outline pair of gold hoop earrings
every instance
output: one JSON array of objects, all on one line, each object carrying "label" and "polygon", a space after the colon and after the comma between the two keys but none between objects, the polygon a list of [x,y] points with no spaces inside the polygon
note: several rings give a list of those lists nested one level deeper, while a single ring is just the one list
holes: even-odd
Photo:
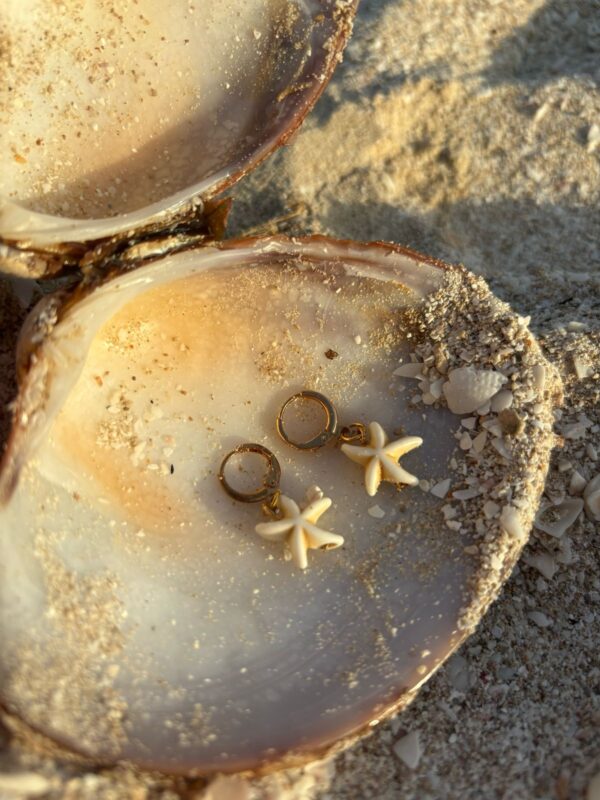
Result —
[{"label": "pair of gold hoop earrings", "polygon": [[[308,566],[307,549],[335,549],[344,543],[343,537],[318,527],[316,523],[333,502],[315,489],[308,498],[308,503],[302,510],[295,501],[280,492],[281,468],[276,456],[264,446],[256,443],[244,443],[226,455],[221,464],[218,477],[225,491],[236,500],[247,503],[261,503],[263,511],[271,517],[271,521],[257,524],[254,530],[268,541],[282,541],[287,545],[295,564],[303,570]],[[372,421],[368,427],[356,422],[346,426],[340,426],[337,412],[332,402],[323,394],[309,389],[290,396],[280,409],[276,421],[276,428],[281,438],[289,445],[300,450],[314,450],[333,442],[340,443],[342,453],[365,469],[364,482],[369,497],[376,494],[382,481],[387,481],[399,486],[415,486],[419,479],[404,470],[398,462],[401,456],[420,446],[423,440],[417,436],[405,436],[391,442],[380,424]],[[227,481],[225,470],[230,458],[248,453],[257,454],[268,463],[262,485],[257,491],[249,493],[239,492]],[[284,418],[287,408],[300,401],[310,401],[318,404],[325,411],[325,424],[318,434],[306,441],[299,441],[293,438],[286,429]]]}]

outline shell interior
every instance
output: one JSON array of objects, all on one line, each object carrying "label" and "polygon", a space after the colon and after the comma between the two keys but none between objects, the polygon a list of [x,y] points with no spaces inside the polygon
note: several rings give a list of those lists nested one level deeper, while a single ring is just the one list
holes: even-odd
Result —
[{"label": "shell interior", "polygon": [[76,0],[50,5],[42,0],[6,0],[0,10],[2,79],[0,83],[0,234],[9,240],[29,239],[44,244],[98,237],[129,229],[194,196],[210,197],[262,158],[298,124],[326,82],[348,30],[354,2],[322,0],[173,0],[168,3],[144,0],[119,8],[107,0]]},{"label": "shell interior", "polygon": [[[408,363],[419,336],[419,310],[434,297],[443,297],[449,272],[388,247],[348,245],[315,239],[302,242],[237,243],[178,255],[115,278],[68,309],[42,343],[31,371],[45,384],[44,400],[11,443],[25,462],[18,487],[0,515],[1,684],[5,703],[38,729],[97,759],[124,759],[171,771],[239,770],[286,757],[315,754],[405,700],[455,648],[491,600],[524,544],[528,518],[505,498],[500,504],[522,520],[489,521],[498,544],[494,564],[477,549],[475,528],[446,525],[449,499],[426,490],[444,480],[464,490],[467,461],[455,434],[461,419],[440,402],[423,405]],[[222,491],[216,476],[223,455],[247,440],[273,449],[283,466],[282,491],[300,502],[314,483],[334,502],[318,524],[345,537],[344,547],[326,552],[311,550],[305,572],[285,558],[283,546],[258,538],[253,527],[262,520],[260,508],[235,502]],[[323,392],[335,403],[343,423],[379,421],[391,436],[419,435],[425,442],[402,459],[402,466],[427,483],[401,490],[384,482],[374,498],[364,492],[364,470],[331,445],[313,453],[288,449],[274,431],[278,408],[291,393],[308,388]],[[497,478],[536,496],[550,446],[539,437],[528,463],[502,462]],[[537,415],[543,419],[550,405],[541,388]],[[468,513],[457,499],[458,521]]]}]

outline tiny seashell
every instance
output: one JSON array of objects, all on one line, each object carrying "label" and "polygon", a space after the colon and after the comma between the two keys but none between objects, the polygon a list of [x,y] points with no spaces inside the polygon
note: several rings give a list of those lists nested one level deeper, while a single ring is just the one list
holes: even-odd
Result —
[{"label": "tiny seashell", "polygon": [[487,432],[484,430],[477,435],[473,441],[473,448],[476,453],[481,453],[484,449],[487,438]]},{"label": "tiny seashell", "polygon": [[504,389],[498,392],[491,401],[491,412],[498,413],[508,408],[512,405],[514,397],[512,391]]},{"label": "tiny seashell", "polygon": [[500,525],[505,531],[516,538],[522,538],[526,535],[518,511],[514,506],[506,505],[502,510],[500,517]]},{"label": "tiny seashell", "polygon": [[526,554],[523,556],[523,560],[527,565],[532,567],[538,571],[542,576],[548,580],[551,580],[558,569],[558,567],[553,557],[547,553],[539,552],[541,553]]},{"label": "tiny seashell", "polygon": [[500,512],[500,506],[492,500],[487,500],[483,506],[483,511],[486,519],[491,519],[497,516]]},{"label": "tiny seashell", "polygon": [[368,513],[372,518],[380,519],[384,517],[386,512],[378,505],[374,505],[368,509]]},{"label": "tiny seashell", "polygon": [[487,420],[482,423],[482,427],[496,437],[502,437],[502,428],[496,417],[491,420]]},{"label": "tiny seashell", "polygon": [[499,454],[501,456],[507,460],[511,460],[511,454],[509,450],[506,445],[505,441],[501,438],[494,438],[491,443],[492,446]]},{"label": "tiny seashell", "polygon": [[539,394],[543,392],[545,384],[546,378],[546,367],[542,364],[538,364],[540,365],[535,365],[532,369],[534,384]]},{"label": "tiny seashell", "polygon": [[459,447],[463,450],[469,450],[472,445],[472,439],[468,433],[464,433],[461,437],[459,441]]},{"label": "tiny seashell", "polygon": [[443,386],[443,391],[447,401],[449,409],[456,414],[465,414],[470,413],[485,405],[501,388],[508,379],[499,372],[490,370],[478,370],[472,367],[460,367],[449,372],[449,379]]},{"label": "tiny seashell", "polygon": [[450,479],[445,479],[435,484],[430,490],[430,493],[439,498],[442,499],[446,496],[450,488],[451,483]]},{"label": "tiny seashell", "polygon": [[409,769],[414,770],[418,765],[421,758],[422,752],[418,731],[412,731],[399,740],[393,747],[393,752]]},{"label": "tiny seashell", "polygon": [[453,498],[459,500],[467,500],[475,498],[481,494],[480,490],[477,488],[468,488],[470,489],[458,490],[453,492]]},{"label": "tiny seashell", "polygon": [[584,501],[578,498],[570,498],[564,500],[557,505],[547,505],[538,512],[534,524],[537,529],[557,538],[561,537],[575,521],[583,509]]},{"label": "tiny seashell", "polygon": [[411,378],[424,379],[423,371],[424,365],[421,363],[408,363],[402,365],[393,371],[394,376]]},{"label": "tiny seashell", "polygon": [[584,477],[575,469],[572,474],[571,479],[569,485],[569,493],[572,495],[579,495],[583,492],[586,487],[586,481]]},{"label": "tiny seashell", "polygon": [[590,480],[585,488],[584,495],[584,499],[586,510],[595,520],[600,520],[600,473]]},{"label": "tiny seashell", "polygon": [[444,379],[440,378],[435,380],[430,384],[430,388],[429,390],[432,395],[437,399],[441,398]]}]

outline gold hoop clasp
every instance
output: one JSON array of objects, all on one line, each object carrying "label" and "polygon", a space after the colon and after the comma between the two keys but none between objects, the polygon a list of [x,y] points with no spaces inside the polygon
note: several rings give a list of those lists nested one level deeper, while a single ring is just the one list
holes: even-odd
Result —
[{"label": "gold hoop clasp", "polygon": [[[293,395],[284,403],[279,412],[276,422],[277,430],[282,439],[290,445],[299,450],[310,450],[320,448],[326,444],[332,439],[338,437],[338,417],[335,408],[327,397],[315,391],[309,390],[305,390]],[[287,407],[291,404],[300,400],[308,400],[317,402],[324,410],[326,414],[326,421],[325,426],[321,432],[311,439],[307,441],[301,442],[293,440],[285,430],[283,418]]]},{"label": "gold hoop clasp", "polygon": [[[226,455],[221,464],[218,475],[219,480],[227,493],[236,500],[247,503],[254,503],[263,502],[270,506],[276,506],[279,493],[279,486],[281,478],[281,467],[275,455],[264,446],[254,443],[247,443],[241,445]],[[225,476],[225,469],[227,464],[232,457],[243,453],[252,453],[260,455],[267,461],[267,469],[263,479],[263,485],[259,490],[253,493],[243,493],[233,488],[228,482]]]}]

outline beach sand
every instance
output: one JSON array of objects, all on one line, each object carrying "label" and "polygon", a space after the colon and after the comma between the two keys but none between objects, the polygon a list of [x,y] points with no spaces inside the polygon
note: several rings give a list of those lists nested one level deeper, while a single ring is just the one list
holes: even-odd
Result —
[{"label": "beach sand", "polygon": [[[587,481],[600,473],[600,1],[584,0],[362,0],[351,45],[330,86],[294,140],[236,187],[230,234],[279,229],[294,234],[320,232],[342,238],[390,240],[469,268],[486,277],[495,293],[527,317],[548,358],[561,370],[566,398],[556,426],[565,446],[555,453],[545,492],[554,501],[577,491],[574,471]],[[208,800],[368,800],[600,799],[600,524],[583,513],[559,539],[534,530],[524,556],[474,636],[436,674],[405,713],[376,727],[370,736],[328,762],[250,782],[220,778],[210,787],[138,775],[127,769],[90,773],[42,754],[26,739],[3,732],[0,738],[0,797],[101,798],[204,798]],[[6,375],[0,401],[11,397],[12,335],[22,314],[4,289],[0,366]]]}]

